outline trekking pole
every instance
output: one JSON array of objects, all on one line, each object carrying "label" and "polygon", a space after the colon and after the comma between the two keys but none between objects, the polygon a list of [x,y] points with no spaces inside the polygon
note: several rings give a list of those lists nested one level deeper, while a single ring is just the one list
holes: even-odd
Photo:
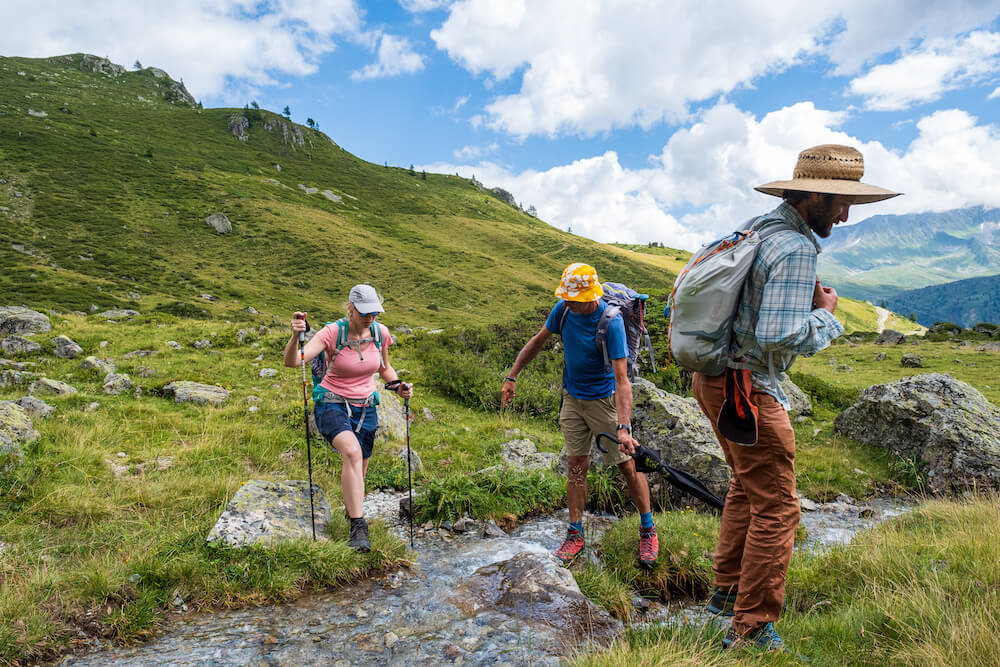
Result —
[{"label": "trekking pole", "polygon": [[298,336],[300,356],[300,361],[302,368],[302,381],[305,431],[306,435],[309,484],[310,512],[313,541],[316,541],[315,518],[313,491],[311,457],[311,441],[308,414],[308,401],[306,367],[304,356],[305,338],[305,332],[310,329],[307,321],[305,331],[300,331]]},{"label": "trekking pole", "polygon": [[[412,466],[411,461],[410,438],[409,398],[404,399],[404,417],[406,424],[407,465],[408,475],[409,517],[410,541],[411,550],[414,546],[414,535],[413,521],[414,509],[412,497]],[[394,390],[402,383],[399,379],[385,384],[386,390]]]}]

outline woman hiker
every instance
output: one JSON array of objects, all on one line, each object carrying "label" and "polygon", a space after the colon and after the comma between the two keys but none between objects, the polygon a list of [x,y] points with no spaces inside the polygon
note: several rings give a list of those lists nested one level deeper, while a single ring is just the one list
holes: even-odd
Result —
[{"label": "woman hiker", "polygon": [[[349,546],[360,552],[370,551],[367,523],[363,517],[364,484],[378,421],[374,402],[376,388],[373,375],[377,372],[385,383],[398,382],[398,375],[389,362],[388,348],[394,342],[387,328],[376,320],[379,313],[384,311],[381,300],[373,286],[359,283],[350,290],[347,317],[326,325],[304,347],[304,360],[308,363],[324,352],[326,367],[321,382],[314,392],[316,424],[322,435],[342,457],[341,485],[344,505],[351,524]],[[291,322],[292,335],[284,351],[284,362],[286,367],[298,367],[302,361],[297,348],[299,333],[306,330],[305,312],[296,312]],[[413,395],[412,385],[397,383],[396,390],[401,398],[408,399]]]}]

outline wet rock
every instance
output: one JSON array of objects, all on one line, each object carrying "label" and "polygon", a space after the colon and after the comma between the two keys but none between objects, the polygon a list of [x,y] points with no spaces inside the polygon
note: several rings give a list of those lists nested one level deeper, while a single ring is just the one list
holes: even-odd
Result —
[{"label": "wet rock", "polygon": [[0,341],[0,349],[3,353],[11,356],[40,354],[42,350],[41,344],[18,335],[11,335]]},{"label": "wet rock", "polygon": [[45,377],[43,377],[31,383],[28,388],[29,393],[33,394],[65,396],[77,393],[78,389],[66,383]]},{"label": "wet rock", "polygon": [[1000,409],[991,403],[975,388],[948,375],[932,373],[908,377],[888,384],[872,386],[862,392],[857,403],[837,416],[834,423],[837,432],[860,442],[886,448],[906,460],[919,462],[926,469],[929,488],[936,494],[959,493],[970,490],[997,490],[1000,485]]},{"label": "wet rock", "polygon": [[465,516],[455,521],[453,527],[454,532],[459,533],[464,533],[474,531],[477,526],[476,521],[469,517]]},{"label": "wet rock", "polygon": [[[664,463],[680,468],[696,477],[717,496],[724,497],[728,490],[730,471],[710,423],[703,414],[693,398],[687,399],[662,391],[646,380],[639,379],[633,386],[633,407],[632,424],[634,436],[638,442],[659,453]],[[679,493],[672,485],[665,485],[671,499],[675,504],[690,504],[692,499]],[[651,485],[660,483],[658,473],[648,473]]]},{"label": "wet rock", "polygon": [[921,356],[914,354],[904,354],[901,359],[901,366],[905,368],[919,368],[923,367],[923,360]]},{"label": "wet rock", "polygon": [[879,335],[875,341],[875,344],[882,345],[896,345],[902,343],[906,337],[900,332],[889,329],[884,329]]},{"label": "wet rock", "polygon": [[558,456],[552,453],[538,452],[535,443],[528,439],[519,439],[500,444],[500,450],[501,459],[506,466],[519,470],[551,470],[558,462]]},{"label": "wet rock", "polygon": [[575,641],[590,640],[605,644],[622,632],[622,624],[583,596],[571,572],[550,555],[522,551],[509,560],[480,568],[461,585],[450,600],[468,614],[474,615],[484,610],[497,610],[515,617],[528,625],[543,624],[565,631]]},{"label": "wet rock", "polygon": [[23,306],[0,306],[0,334],[27,334],[44,333],[51,330],[51,324],[49,319],[46,315]]},{"label": "wet rock", "polygon": [[15,403],[24,409],[31,418],[46,418],[50,416],[55,412],[56,408],[33,396],[25,396],[16,400]]},{"label": "wet rock", "polygon": [[[206,539],[208,543],[234,547],[240,547],[258,544],[266,546],[296,539],[312,539],[309,482],[298,480],[273,481],[251,480],[239,489]],[[329,539],[329,525],[331,509],[321,489],[313,484],[313,496],[312,503],[315,508],[316,538]]]},{"label": "wet rock", "polygon": [[110,373],[104,379],[102,388],[105,394],[116,395],[123,393],[132,389],[134,385],[130,377],[125,374]]},{"label": "wet rock", "polygon": [[507,533],[502,529],[492,520],[488,520],[484,523],[483,528],[482,537],[487,538],[507,537]]},{"label": "wet rock", "polygon": [[808,498],[804,497],[800,497],[800,506],[803,511],[816,511],[818,508],[818,504],[814,501]]},{"label": "wet rock", "polygon": [[220,234],[227,234],[232,232],[232,224],[224,213],[216,213],[209,216],[205,219],[205,224],[211,227]]},{"label": "wet rock", "polygon": [[781,373],[778,378],[779,382],[789,401],[790,406],[788,412],[792,414],[801,415],[811,415],[813,410],[808,395],[791,380],[786,373]]},{"label": "wet rock", "polygon": [[168,395],[173,395],[176,403],[193,403],[199,405],[222,405],[228,400],[230,392],[222,387],[209,385],[188,381],[176,381],[163,386],[163,391]]},{"label": "wet rock", "polygon": [[114,309],[99,313],[95,316],[103,319],[112,320],[119,320],[139,316],[140,314],[138,311],[129,309]]},{"label": "wet rock", "polygon": [[82,360],[78,367],[83,370],[104,376],[115,371],[115,365],[113,361],[109,359],[104,359],[93,356],[88,356]]},{"label": "wet rock", "polygon": [[70,338],[66,336],[60,335],[52,340],[55,346],[54,353],[56,357],[71,359],[83,354],[83,348]]}]

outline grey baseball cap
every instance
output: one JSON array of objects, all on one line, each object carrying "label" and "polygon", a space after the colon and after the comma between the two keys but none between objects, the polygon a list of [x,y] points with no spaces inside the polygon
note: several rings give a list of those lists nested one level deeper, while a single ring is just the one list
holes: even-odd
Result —
[{"label": "grey baseball cap", "polygon": [[384,312],[380,299],[374,287],[366,284],[358,284],[351,288],[349,296],[349,300],[355,307],[359,313],[366,314],[374,312]]}]

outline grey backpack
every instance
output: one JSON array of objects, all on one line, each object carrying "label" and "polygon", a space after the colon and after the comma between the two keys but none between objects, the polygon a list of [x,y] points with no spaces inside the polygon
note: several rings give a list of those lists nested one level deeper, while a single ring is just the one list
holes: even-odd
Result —
[{"label": "grey backpack", "polygon": [[772,222],[761,217],[751,219],[737,231],[719,240],[705,245],[700,252],[694,255],[676,279],[665,314],[669,313],[668,344],[671,356],[681,367],[713,376],[721,375],[730,364],[730,350],[733,334],[733,326],[747,277],[763,240],[780,231],[797,231],[785,223],[766,225],[761,232],[756,227],[758,222]]}]

